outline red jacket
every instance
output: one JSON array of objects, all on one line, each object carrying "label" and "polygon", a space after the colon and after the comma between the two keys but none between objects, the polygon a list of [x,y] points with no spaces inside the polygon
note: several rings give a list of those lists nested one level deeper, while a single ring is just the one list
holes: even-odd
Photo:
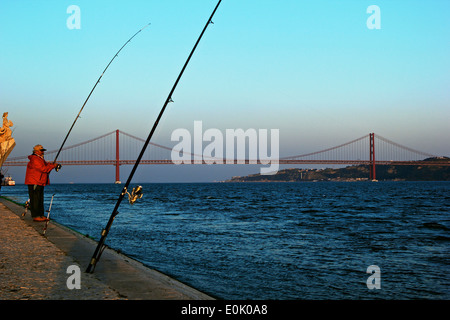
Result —
[{"label": "red jacket", "polygon": [[45,186],[50,184],[49,177],[49,172],[57,166],[55,164],[46,162],[43,158],[35,154],[31,154],[33,155],[28,156],[29,162],[27,165],[25,180],[25,185],[36,185]]}]

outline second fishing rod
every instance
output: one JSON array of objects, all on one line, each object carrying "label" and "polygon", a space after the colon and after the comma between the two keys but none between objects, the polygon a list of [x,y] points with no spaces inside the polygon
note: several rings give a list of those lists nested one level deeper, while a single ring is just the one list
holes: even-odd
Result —
[{"label": "second fishing rod", "polygon": [[[96,248],[88,266],[86,270],[87,273],[92,273],[94,270],[105,248],[105,241],[114,220],[118,213],[118,209],[122,201],[126,194],[130,195],[128,192],[128,188],[139,164],[154,133],[168,104],[172,101],[172,96],[188,64],[200,41],[208,26],[212,23],[212,19],[222,0],[219,0],[196,42],[188,57],[169,94],[144,144],[124,186],[110,217],[105,229],[102,230],[101,237]],[[131,196],[136,196],[134,188]],[[141,187],[136,188],[141,191]]]},{"label": "second fishing rod", "polygon": [[81,114],[85,106],[105,73],[109,67],[122,50],[136,35],[142,31],[151,24],[149,23],[146,25],[138,31],[126,41],[109,62],[97,80],[95,84],[88,95],[83,104],[65,137],[53,161],[55,164],[70,134]]}]

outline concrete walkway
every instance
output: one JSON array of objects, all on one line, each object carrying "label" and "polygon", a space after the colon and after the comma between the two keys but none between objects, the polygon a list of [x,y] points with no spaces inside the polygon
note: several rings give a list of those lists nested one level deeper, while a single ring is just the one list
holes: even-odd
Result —
[{"label": "concrete walkway", "polygon": [[[23,218],[24,208],[6,199],[0,198],[0,220],[2,224],[0,231],[0,299],[7,300],[17,300],[21,299],[32,300],[181,300],[213,300],[213,298],[171,278],[155,270],[150,269],[130,258],[107,248],[103,253],[94,273],[90,274],[84,272],[97,245],[95,241],[50,220],[45,236],[42,231],[45,223],[41,222],[33,222],[29,211]],[[69,289],[67,283],[72,284],[74,272],[67,268],[71,266],[79,267],[81,276],[81,289]]]}]

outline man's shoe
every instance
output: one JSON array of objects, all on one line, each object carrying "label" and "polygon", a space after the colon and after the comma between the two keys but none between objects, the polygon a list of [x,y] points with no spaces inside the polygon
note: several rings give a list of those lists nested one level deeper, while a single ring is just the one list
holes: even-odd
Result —
[{"label": "man's shoe", "polygon": [[40,222],[44,222],[50,220],[44,217],[45,216],[41,216],[39,217],[33,218],[33,221]]}]

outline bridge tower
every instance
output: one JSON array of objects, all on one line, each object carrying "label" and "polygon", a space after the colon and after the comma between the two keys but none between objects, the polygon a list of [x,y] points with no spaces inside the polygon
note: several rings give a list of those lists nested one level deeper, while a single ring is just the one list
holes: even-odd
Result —
[{"label": "bridge tower", "polygon": [[120,168],[119,149],[119,130],[116,130],[116,150],[115,169],[115,176],[116,174],[115,182],[116,184],[120,184],[121,183],[120,178]]},{"label": "bridge tower", "polygon": [[369,135],[370,145],[370,166],[369,164],[370,170],[370,180],[376,180],[376,172],[375,167],[376,169],[375,160],[375,138],[374,133],[370,133]]}]

